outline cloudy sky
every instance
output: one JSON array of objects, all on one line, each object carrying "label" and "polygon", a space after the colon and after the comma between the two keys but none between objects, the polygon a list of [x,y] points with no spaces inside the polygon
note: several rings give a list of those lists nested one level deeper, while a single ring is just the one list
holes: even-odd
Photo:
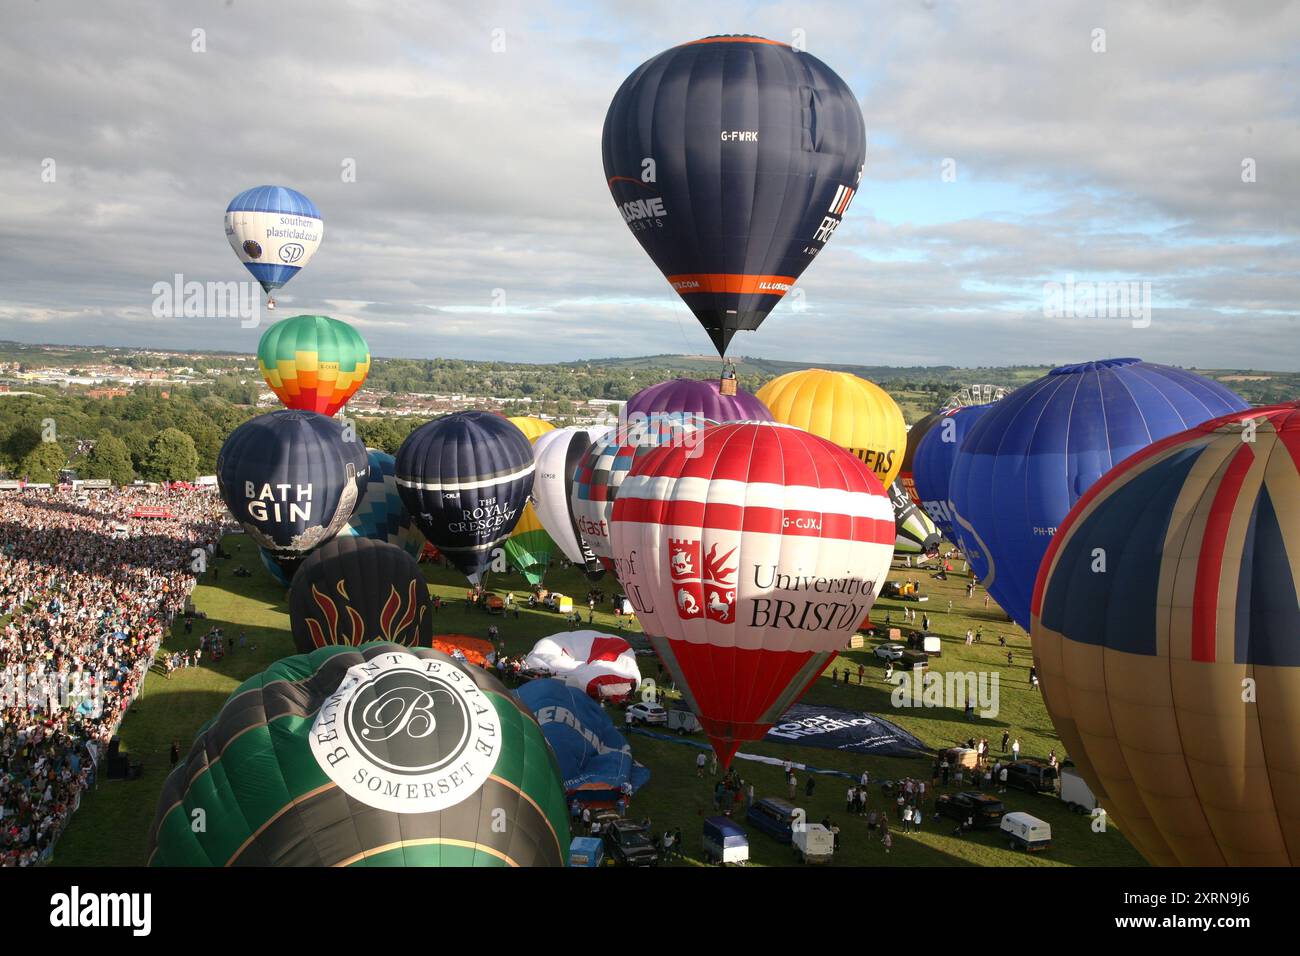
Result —
[{"label": "cloudy sky", "polygon": [[[357,324],[377,354],[546,361],[711,350],[706,337],[620,220],[603,180],[599,137],[609,99],[632,68],[671,45],[710,34],[746,32],[804,44],[846,80],[859,97],[869,136],[863,188],[827,249],[802,277],[803,311],[783,302],[757,333],[738,335],[732,353],[821,362],[963,365],[1062,362],[1120,355],[1198,366],[1300,370],[1300,3],[1030,3],[884,2],[460,2],[353,0],[193,0],[187,3],[7,0],[0,38],[0,340],[254,350],[260,332],[231,319],[155,319],[152,286],[178,273],[196,281],[244,279],[222,229],[225,204],[245,187],[266,182],[295,186],[316,201],[326,222],[325,241],[308,268],[283,291],[278,316],[324,312]],[[1150,282],[1152,321],[1044,315],[1045,283]]]}]

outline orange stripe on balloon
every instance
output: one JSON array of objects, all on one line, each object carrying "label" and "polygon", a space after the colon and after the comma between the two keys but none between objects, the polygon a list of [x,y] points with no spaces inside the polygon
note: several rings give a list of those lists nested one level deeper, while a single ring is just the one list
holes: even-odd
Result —
[{"label": "orange stripe on balloon", "polygon": [[795,277],[774,275],[730,274],[682,274],[668,277],[668,281],[679,294],[710,293],[784,295],[795,282]]}]

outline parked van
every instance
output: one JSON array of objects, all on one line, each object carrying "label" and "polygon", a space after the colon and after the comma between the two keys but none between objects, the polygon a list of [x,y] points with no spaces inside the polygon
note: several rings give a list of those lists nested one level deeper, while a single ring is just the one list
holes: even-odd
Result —
[{"label": "parked van", "polygon": [[775,798],[764,798],[755,802],[746,813],[746,822],[782,843],[791,843],[793,838],[792,831],[795,814],[795,807],[786,800]]},{"label": "parked van", "polygon": [[599,837],[576,837],[572,839],[569,852],[569,866],[582,868],[599,867],[603,865],[605,857],[604,843]]},{"label": "parked van", "polygon": [[1013,812],[1002,816],[1000,830],[1008,840],[1008,844],[1012,849],[1019,848],[1029,852],[1033,852],[1048,849],[1051,845],[1051,829],[1048,823],[1023,812]]},{"label": "parked van", "polygon": [[745,864],[749,858],[749,846],[747,834],[738,824],[723,815],[706,818],[703,825],[703,846],[705,861],[723,864]]},{"label": "parked van", "polygon": [[805,825],[793,833],[793,845],[803,863],[830,863],[834,853],[834,834],[820,823]]}]

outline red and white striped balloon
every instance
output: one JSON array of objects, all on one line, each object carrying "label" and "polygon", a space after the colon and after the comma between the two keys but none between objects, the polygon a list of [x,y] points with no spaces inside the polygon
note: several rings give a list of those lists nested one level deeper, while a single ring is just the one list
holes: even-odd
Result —
[{"label": "red and white striped balloon", "polygon": [[637,460],[621,487],[612,515],[612,542],[618,576],[646,632],[727,765],[742,741],[760,739],[820,674],[865,617],[888,574],[895,538],[893,508],[881,483],[859,459],[829,441],[790,426],[748,422],[712,426],[690,447],[664,447]]}]

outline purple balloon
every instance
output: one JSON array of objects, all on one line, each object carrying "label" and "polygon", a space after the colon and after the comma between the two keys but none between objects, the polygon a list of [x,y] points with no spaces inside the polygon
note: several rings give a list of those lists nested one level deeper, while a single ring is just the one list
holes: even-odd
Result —
[{"label": "purple balloon", "polygon": [[626,410],[628,414],[636,412],[646,415],[656,412],[691,413],[719,423],[735,421],[774,421],[773,416],[767,406],[752,394],[738,388],[736,396],[724,396],[720,394],[718,380],[703,381],[690,379],[677,379],[651,386],[640,391],[628,400]]}]

